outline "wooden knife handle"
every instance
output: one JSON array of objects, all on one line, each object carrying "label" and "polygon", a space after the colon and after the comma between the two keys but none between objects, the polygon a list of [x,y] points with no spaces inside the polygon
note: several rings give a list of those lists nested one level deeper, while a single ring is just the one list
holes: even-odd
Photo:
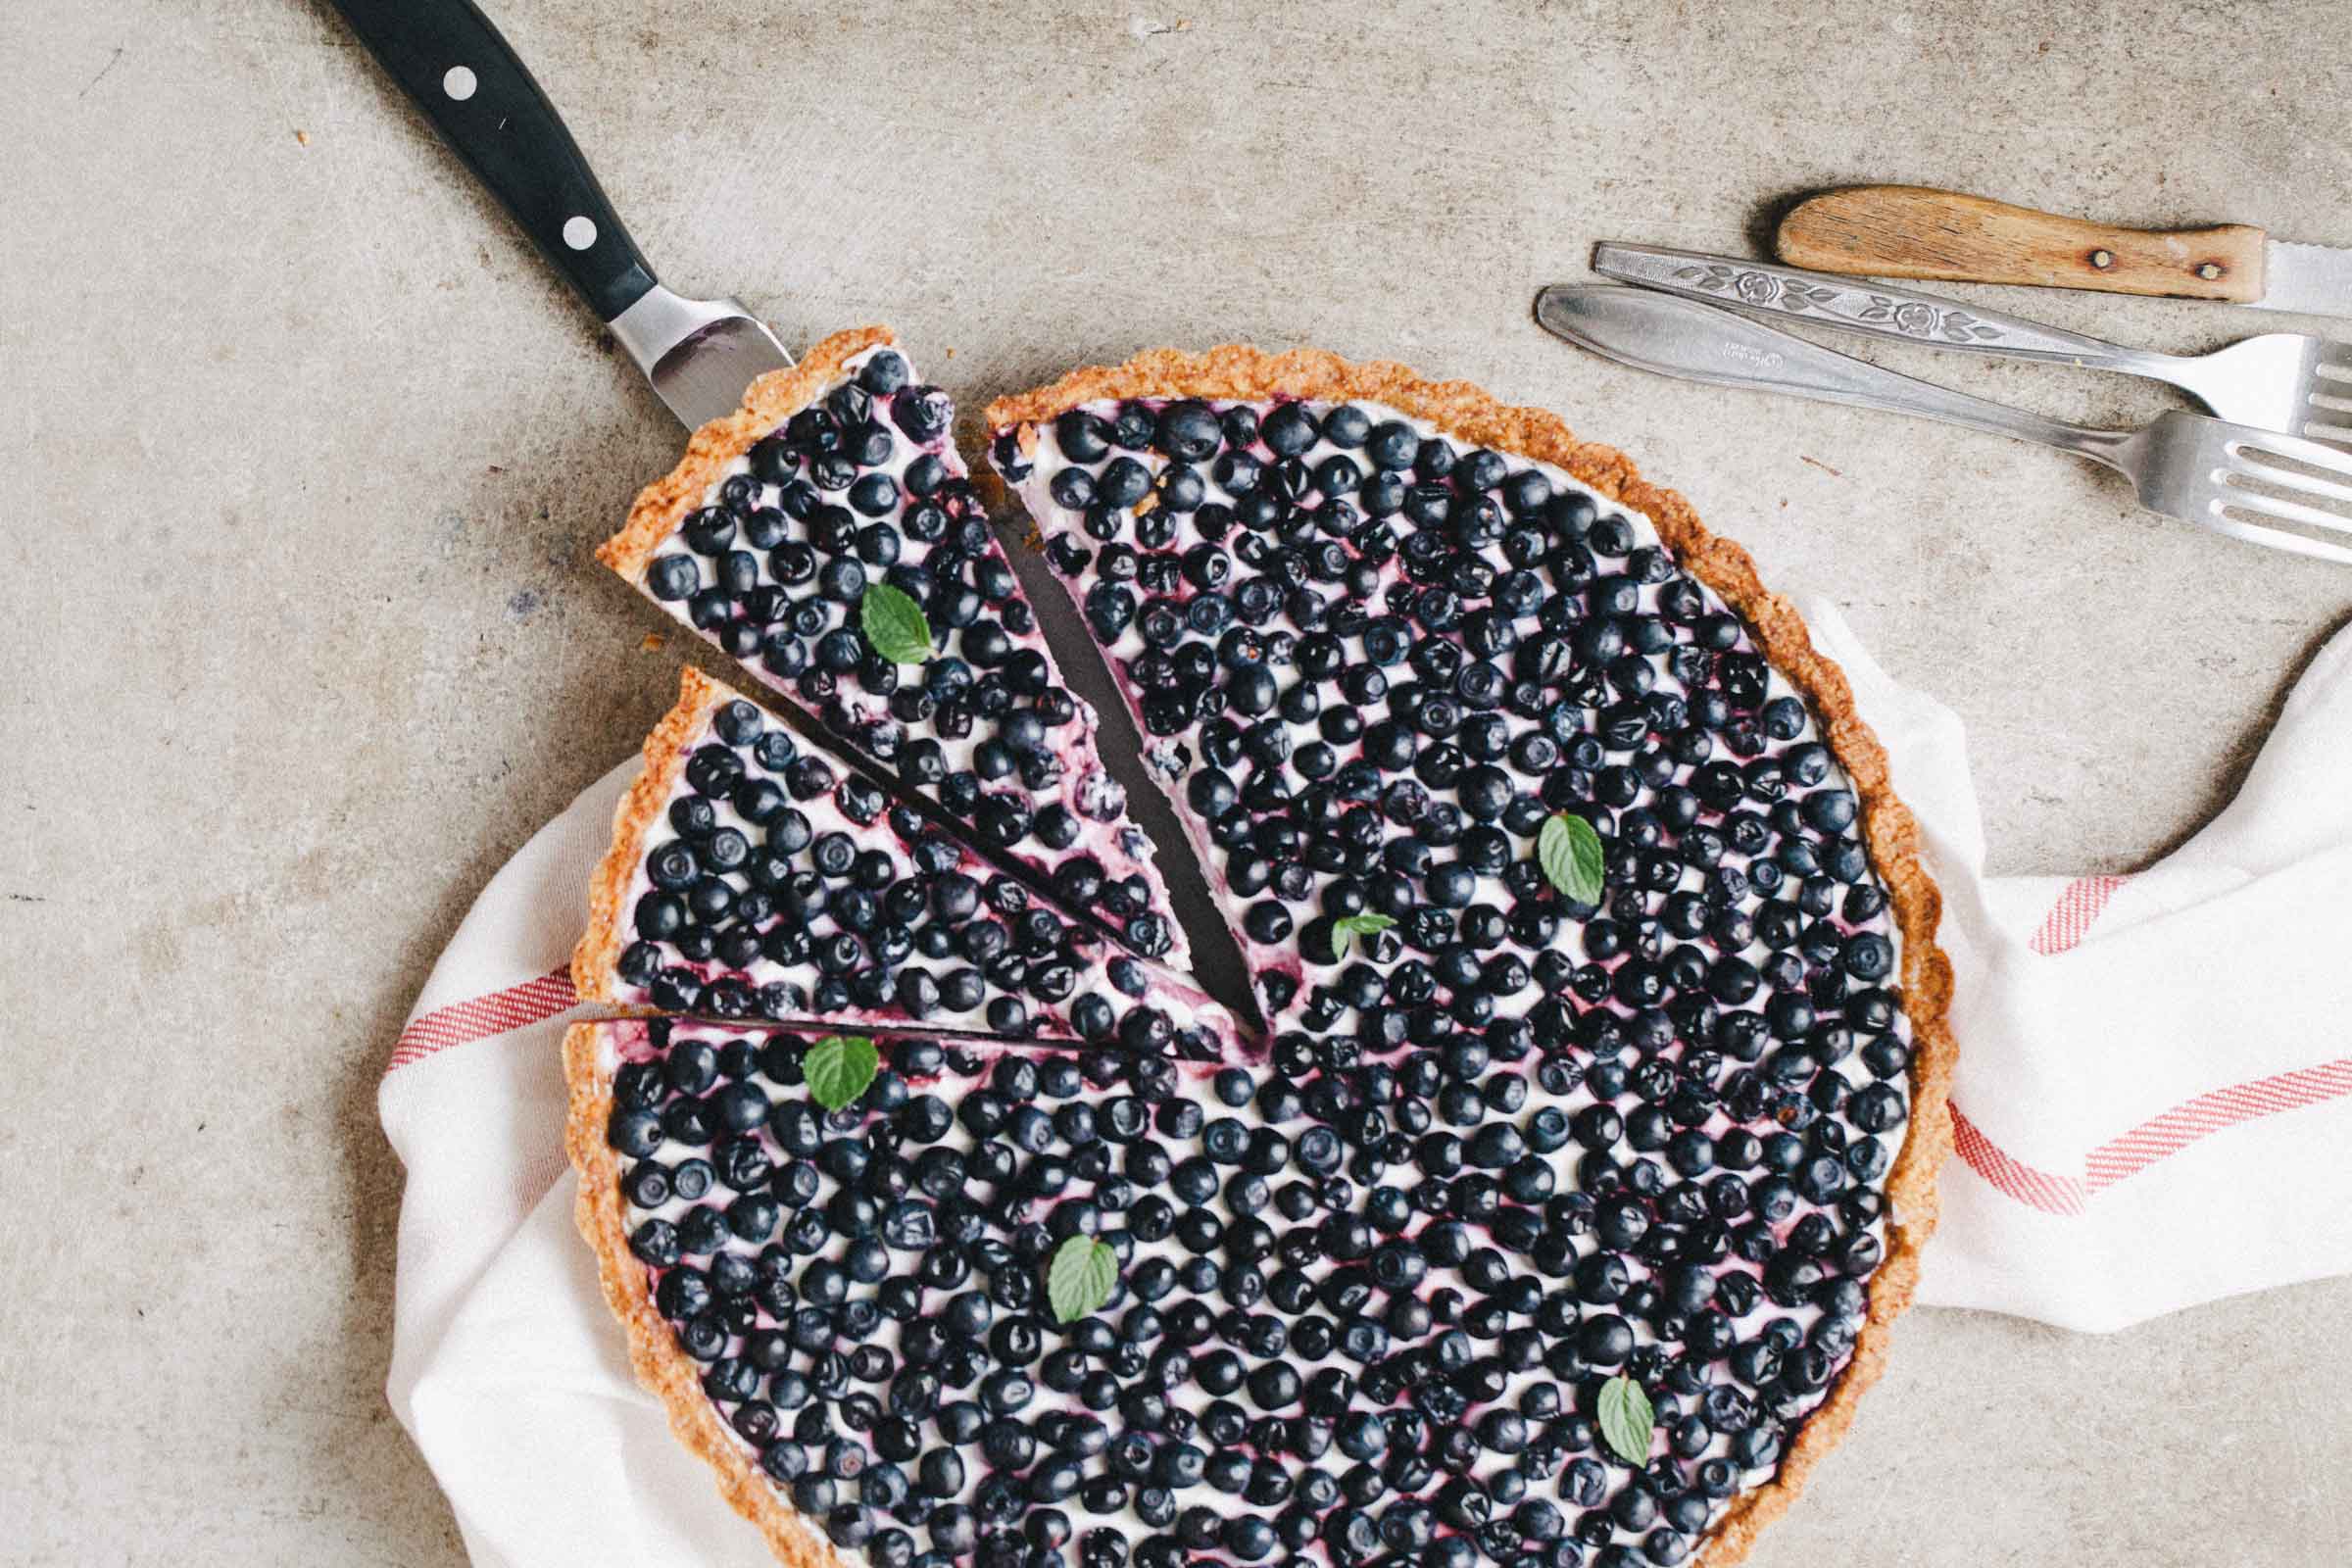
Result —
[{"label": "wooden knife handle", "polygon": [[1777,235],[1778,256],[1792,266],[1836,273],[2057,287],[2253,303],[2264,296],[2265,230],[2240,224],[2164,231],[2116,227],[2001,203],[1977,196],[1914,186],[1861,186],[1833,191],[1804,200],[1782,220]]}]

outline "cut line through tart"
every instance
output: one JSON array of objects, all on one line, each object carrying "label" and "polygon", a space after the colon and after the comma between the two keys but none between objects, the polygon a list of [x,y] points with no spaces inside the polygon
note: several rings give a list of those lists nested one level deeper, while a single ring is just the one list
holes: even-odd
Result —
[{"label": "cut line through tart", "polygon": [[739,694],[688,667],[678,703],[645,741],[643,769],[616,807],[613,839],[592,881],[590,923],[572,960],[580,1000],[711,1018],[937,1029],[1127,1043],[1210,1059],[1239,1059],[1248,1050],[1239,1022],[1182,975],[1131,955],[986,862],[966,845]]}]

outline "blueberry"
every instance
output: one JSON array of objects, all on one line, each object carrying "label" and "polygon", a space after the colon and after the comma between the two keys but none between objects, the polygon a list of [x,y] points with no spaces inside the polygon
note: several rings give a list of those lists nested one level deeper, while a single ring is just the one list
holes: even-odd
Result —
[{"label": "blueberry", "polygon": [[866,585],[866,574],[862,565],[854,558],[838,557],[825,563],[817,574],[818,591],[826,599],[845,604],[854,604],[861,598]]},{"label": "blueberry", "polygon": [[1806,795],[1800,805],[1805,822],[1825,835],[1841,833],[1855,821],[1856,806],[1854,796],[1848,791],[1840,789],[1822,789]]},{"label": "blueberry", "polygon": [[[1135,459],[1123,456],[1112,461],[1093,482],[1091,500],[1096,503],[1116,508],[1130,508],[1152,492],[1152,484],[1151,470]],[[1069,473],[1078,474],[1084,471],[1072,469]]]},{"label": "blueberry", "polygon": [[899,486],[888,473],[875,472],[863,475],[851,486],[849,494],[850,506],[858,513],[868,516],[880,516],[890,512],[900,504]]},{"label": "blueberry", "polygon": [[1151,443],[1165,455],[1188,464],[1204,462],[1216,453],[1223,441],[1224,432],[1216,415],[1206,404],[1194,400],[1180,400],[1168,404],[1159,411]]},{"label": "blueberry", "polygon": [[1902,1122],[1907,1114],[1902,1092],[1889,1084],[1881,1083],[1871,1085],[1855,1093],[1846,1104],[1846,1114],[1856,1127],[1867,1133],[1874,1134],[1888,1131]]},{"label": "blueberry", "polygon": [[912,440],[926,444],[936,439],[946,431],[953,418],[952,405],[946,393],[937,387],[917,385],[906,387],[891,399],[892,421]]},{"label": "blueberry", "polygon": [[1371,462],[1381,470],[1400,472],[1411,467],[1421,442],[1409,424],[1399,420],[1388,420],[1368,428],[1361,444]]},{"label": "blueberry", "polygon": [[1099,641],[1107,644],[1116,642],[1131,621],[1136,612],[1135,595],[1113,582],[1100,582],[1088,591],[1084,609],[1089,624]]},{"label": "blueberry", "polygon": [[646,583],[649,592],[658,600],[672,602],[684,599],[696,592],[702,586],[699,564],[693,557],[685,554],[671,553],[657,557],[648,569]]},{"label": "blueberry", "polygon": [[1054,427],[1056,440],[1064,457],[1075,463],[1093,463],[1107,455],[1109,448],[1109,432],[1107,424],[1097,416],[1084,410],[1073,409],[1057,416]]},{"label": "blueberry", "polygon": [[1359,408],[1351,404],[1343,404],[1332,409],[1324,416],[1321,432],[1324,439],[1335,446],[1348,451],[1364,447],[1373,428],[1369,416]]},{"label": "blueberry", "polygon": [[858,385],[877,397],[888,397],[907,383],[907,368],[904,356],[895,348],[879,348],[858,370]]},{"label": "blueberry", "polygon": [[1300,402],[1285,402],[1261,419],[1259,430],[1260,440],[1279,458],[1294,457],[1303,453],[1314,444],[1318,434],[1317,422]]},{"label": "blueberry", "polygon": [[1844,940],[1838,959],[1844,971],[1859,980],[1874,981],[1886,978],[1892,970],[1894,959],[1893,944],[1877,932],[1857,932]]}]

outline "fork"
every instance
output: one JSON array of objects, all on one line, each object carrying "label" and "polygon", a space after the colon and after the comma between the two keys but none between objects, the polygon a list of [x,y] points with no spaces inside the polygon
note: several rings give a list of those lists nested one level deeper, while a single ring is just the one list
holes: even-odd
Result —
[{"label": "fork", "polygon": [[2155,379],[2185,391],[2220,417],[2239,424],[2318,440],[2352,444],[2352,345],[2302,333],[2266,333],[2198,356],[2181,356],[2139,350],[1927,293],[1735,258],[1653,247],[1601,242],[1592,253],[1593,271],[1642,286],[1765,315],[1788,314],[1840,329],[1946,349],[2071,365]]},{"label": "fork", "polygon": [[[1913,414],[2051,446],[2101,463],[2131,478],[2142,507],[2214,531],[2292,553],[2352,565],[2352,549],[2315,535],[2328,533],[2352,536],[2352,455],[2326,445],[2175,410],[2136,430],[2106,431],[2070,424],[1921,381],[1844,355],[1729,311],[1647,290],[1603,284],[1559,284],[1541,291],[1536,314],[1543,326],[1569,341],[1628,366],[1718,385],[1782,391],[1828,402]],[[2296,524],[2312,533],[2291,532],[2276,523]]]}]

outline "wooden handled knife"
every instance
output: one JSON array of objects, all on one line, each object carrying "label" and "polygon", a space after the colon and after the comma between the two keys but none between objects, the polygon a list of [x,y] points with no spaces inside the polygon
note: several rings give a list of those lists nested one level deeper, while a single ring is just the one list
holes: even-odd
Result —
[{"label": "wooden handled knife", "polygon": [[1916,186],[1862,186],[1832,191],[1805,200],[1785,216],[1776,234],[1779,258],[1793,266],[1834,273],[2058,287],[2224,301],[2290,312],[2352,316],[2352,249],[2274,240],[2260,227],[2238,224],[2173,230],[2143,230],[2092,222],[1960,193]]}]

